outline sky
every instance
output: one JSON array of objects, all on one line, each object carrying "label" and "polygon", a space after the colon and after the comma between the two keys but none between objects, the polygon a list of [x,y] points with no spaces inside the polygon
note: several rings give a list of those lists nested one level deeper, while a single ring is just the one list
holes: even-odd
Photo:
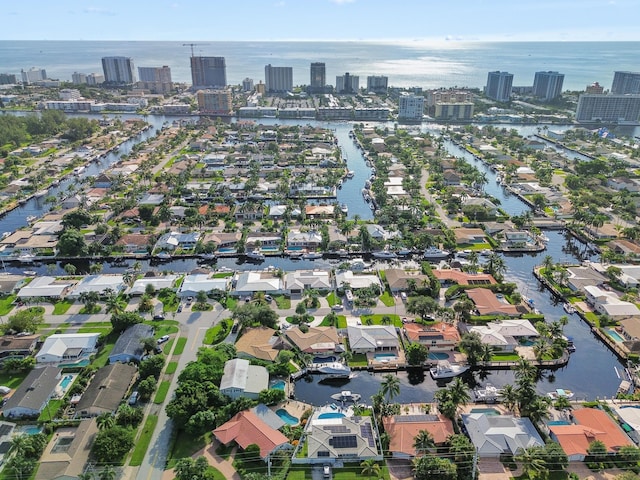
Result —
[{"label": "sky", "polygon": [[0,5],[0,40],[130,40],[209,41],[347,40],[416,42],[427,41],[640,41],[639,19],[640,0],[459,0],[455,2],[427,0],[242,0],[238,1],[204,0],[58,0],[3,1]]}]

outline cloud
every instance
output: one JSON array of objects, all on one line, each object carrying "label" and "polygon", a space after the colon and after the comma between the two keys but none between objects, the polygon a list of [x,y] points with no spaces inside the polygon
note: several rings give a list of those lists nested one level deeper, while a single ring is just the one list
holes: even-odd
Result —
[{"label": "cloud", "polygon": [[117,14],[115,12],[104,8],[98,7],[85,7],[87,8],[83,9],[83,13],[90,14],[104,15],[113,16]]}]

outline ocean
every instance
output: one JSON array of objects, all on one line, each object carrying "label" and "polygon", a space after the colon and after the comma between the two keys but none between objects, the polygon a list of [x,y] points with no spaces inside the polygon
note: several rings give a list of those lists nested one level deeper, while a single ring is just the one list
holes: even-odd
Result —
[{"label": "ocean", "polygon": [[[390,86],[431,88],[448,87],[484,87],[489,71],[502,70],[514,74],[514,86],[531,86],[536,71],[558,71],[565,74],[564,90],[584,90],[586,85],[597,81],[609,90],[615,70],[640,71],[640,42],[445,42],[435,43],[417,42],[378,43],[370,41],[328,42],[202,42],[194,46],[195,55],[226,57],[227,77],[229,84],[240,84],[246,76],[255,81],[264,80],[264,65],[292,66],[294,85],[309,84],[310,62],[326,62],[327,84],[335,84],[335,76],[347,73],[360,76],[360,86],[366,86],[366,77],[370,75],[387,75]],[[191,83],[189,60],[191,49],[182,42],[96,41],[0,41],[0,73],[16,73],[34,67],[46,69],[48,77],[69,81],[73,72],[102,73],[101,57],[115,55],[131,57],[136,67],[160,66],[167,65],[172,68],[173,81]]]}]

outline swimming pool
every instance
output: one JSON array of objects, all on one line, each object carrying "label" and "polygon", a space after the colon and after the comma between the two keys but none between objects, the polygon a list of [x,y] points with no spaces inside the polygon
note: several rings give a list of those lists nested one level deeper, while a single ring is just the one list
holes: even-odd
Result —
[{"label": "swimming pool", "polygon": [[289,425],[295,425],[299,423],[299,419],[293,416],[288,412],[284,409],[279,409],[274,412],[283,420],[283,421]]},{"label": "swimming pool", "polygon": [[563,420],[555,420],[553,421],[549,421],[547,425],[550,426],[566,425],[570,425],[571,424],[567,421]]},{"label": "swimming pool", "polygon": [[273,389],[285,390],[286,382],[282,380],[280,380],[275,382],[271,385],[272,390]]},{"label": "swimming pool", "polygon": [[487,415],[500,415],[500,413],[498,410],[491,408],[474,408],[472,409],[471,409],[470,413],[483,413]]},{"label": "swimming pool", "polygon": [[336,412],[325,412],[327,413],[322,413],[318,415],[317,419],[329,419],[342,418],[346,416],[342,413]]},{"label": "swimming pool", "polygon": [[396,354],[378,353],[380,354],[374,354],[374,360],[380,362],[384,362],[393,360],[397,360],[398,358]]},{"label": "swimming pool", "polygon": [[614,340],[617,342],[621,343],[625,341],[614,329],[605,329],[606,333]]},{"label": "swimming pool", "polygon": [[65,368],[80,367],[84,367],[89,365],[90,361],[89,359],[84,359],[80,361],[75,363],[70,363],[58,364],[59,368]]},{"label": "swimming pool", "polygon": [[429,352],[428,357],[428,359],[433,360],[446,360],[450,357],[447,353],[441,352]]},{"label": "swimming pool", "polygon": [[223,248],[219,248],[218,251],[220,253],[235,253],[236,251],[236,249],[232,247],[221,247]]},{"label": "swimming pool", "polygon": [[262,246],[260,250],[266,252],[275,252],[279,251],[279,247],[275,246]]},{"label": "swimming pool", "polygon": [[288,245],[287,250],[292,251],[300,251],[304,250],[304,247],[300,246],[289,246]]},{"label": "swimming pool", "polygon": [[43,428],[37,425],[25,425],[19,428],[19,433],[24,434],[30,435],[34,435],[42,432]]},{"label": "swimming pool", "polygon": [[313,358],[313,363],[329,363],[337,361],[337,357],[333,356],[323,357],[317,356]]},{"label": "swimming pool", "polygon": [[66,389],[73,380],[73,375],[66,375],[60,383],[60,386],[61,388],[66,390]]}]

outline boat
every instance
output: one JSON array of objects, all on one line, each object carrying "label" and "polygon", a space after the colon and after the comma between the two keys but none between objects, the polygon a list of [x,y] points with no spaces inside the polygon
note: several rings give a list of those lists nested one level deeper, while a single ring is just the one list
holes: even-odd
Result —
[{"label": "boat", "polygon": [[287,251],[287,255],[288,255],[290,259],[295,260],[299,260],[301,259],[303,254],[302,253],[301,251]]},{"label": "boat", "polygon": [[73,169],[73,174],[76,175],[80,175],[85,169],[84,165]]},{"label": "boat", "polygon": [[22,262],[23,263],[32,263],[35,261],[35,257],[33,254],[27,253],[23,253],[17,257],[18,261]]},{"label": "boat", "polygon": [[345,177],[348,178],[353,178],[355,176],[355,172],[351,170],[350,170],[346,173]]},{"label": "boat", "polygon": [[484,388],[478,388],[473,391],[476,402],[481,403],[494,403],[498,400],[500,395],[502,391],[496,387],[491,384],[487,383]]},{"label": "boat", "polygon": [[379,259],[393,259],[397,258],[397,254],[391,251],[387,250],[382,250],[384,251],[377,251],[372,253],[372,257]]},{"label": "boat", "polygon": [[430,369],[430,374],[433,379],[439,379],[452,378],[460,375],[464,373],[469,369],[469,365],[452,364],[446,360],[442,360],[437,363],[436,367]]},{"label": "boat", "polygon": [[538,235],[538,239],[542,242],[546,244],[547,243],[548,243],[550,239],[545,235],[541,233],[541,234]]},{"label": "boat", "polygon": [[173,258],[170,256],[172,255],[167,252],[160,252],[154,256],[159,259],[167,260]]},{"label": "boat", "polygon": [[304,253],[302,256],[303,259],[319,259],[323,257],[322,253],[318,252],[306,252],[308,253]]},{"label": "boat", "polygon": [[317,372],[323,374],[332,375],[334,379],[339,377],[337,376],[342,376],[347,377],[351,374],[351,370],[349,366],[339,362],[330,362],[328,363],[317,364],[316,367]]},{"label": "boat", "polygon": [[397,251],[397,255],[400,256],[408,256],[413,254],[413,250],[411,249],[405,248],[401,248],[401,249]]},{"label": "boat", "polygon": [[432,246],[425,249],[423,254],[423,258],[427,260],[443,260],[449,257],[450,252]]},{"label": "boat", "polygon": [[254,260],[264,260],[265,256],[258,250],[251,250],[253,251],[246,252],[245,255],[247,257]]},{"label": "boat", "polygon": [[565,312],[569,314],[573,314],[576,313],[576,309],[569,303],[568,302],[563,304],[563,308]]},{"label": "boat", "polygon": [[333,394],[331,395],[331,399],[343,402],[358,402],[361,398],[361,394],[354,393],[348,390],[344,390],[339,393]]},{"label": "boat", "polygon": [[341,180],[339,180],[337,186],[338,189],[341,189],[343,185],[343,181]]},{"label": "boat", "polygon": [[340,209],[342,213],[347,214],[348,212],[348,205],[343,203],[342,205],[341,203]]},{"label": "boat", "polygon": [[41,189],[43,190],[39,190],[34,193],[34,197],[36,198],[40,198],[44,196],[48,193],[48,189]]},{"label": "boat", "polygon": [[564,398],[571,399],[574,395],[574,394],[571,390],[563,389],[556,389],[556,390],[552,392],[548,392],[547,394],[551,399],[556,400],[560,398]]},{"label": "boat", "polygon": [[27,276],[36,276],[38,272],[30,270],[25,270],[27,271],[23,271],[23,274]]},{"label": "boat", "polygon": [[201,253],[203,254],[199,254],[199,256],[201,259],[210,260],[215,260],[216,258],[216,257],[215,253]]},{"label": "boat", "polygon": [[38,217],[36,216],[27,216],[26,219],[27,222],[31,224],[32,223],[36,221]]}]

